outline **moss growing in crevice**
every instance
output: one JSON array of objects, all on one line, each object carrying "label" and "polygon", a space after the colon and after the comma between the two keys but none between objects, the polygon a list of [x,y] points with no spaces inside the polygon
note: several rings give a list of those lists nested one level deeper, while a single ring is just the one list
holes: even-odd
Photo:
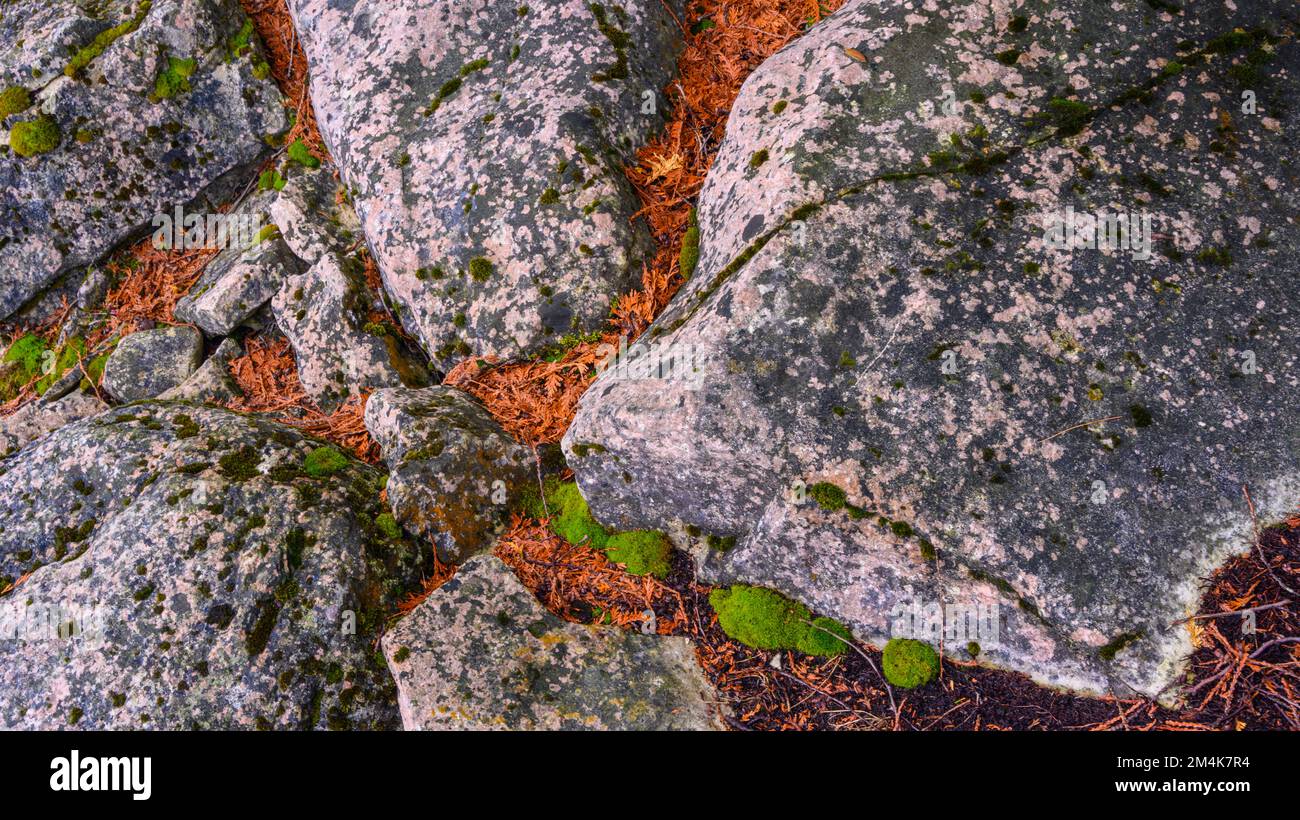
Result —
[{"label": "moss growing in crevice", "polygon": [[748,646],[770,650],[796,650],[806,654],[829,657],[841,654],[848,648],[837,636],[851,641],[851,633],[841,624],[833,619],[822,617],[813,618],[811,612],[806,606],[769,589],[744,585],[734,585],[727,589],[714,589],[708,599],[718,616],[720,626],[728,636]]},{"label": "moss growing in crevice", "polygon": [[525,490],[522,501],[525,512],[535,518],[544,519],[549,511],[551,531],[575,546],[584,544],[604,553],[611,561],[624,565],[629,572],[635,575],[653,575],[660,578],[666,577],[670,569],[671,544],[663,534],[651,531],[610,532],[591,516],[588,504],[575,483],[549,479],[545,486],[545,506],[535,489]]},{"label": "moss growing in crevice", "polygon": [[189,80],[196,70],[198,65],[196,60],[168,56],[166,64],[156,79],[153,92],[149,96],[149,100],[155,103],[178,96],[180,94],[191,90]]},{"label": "moss growing in crevice", "polygon": [[698,263],[699,255],[700,232],[696,209],[691,207],[688,217],[687,229],[683,237],[681,249],[679,255],[679,272],[684,280],[690,279]]},{"label": "moss growing in crevice", "polygon": [[64,74],[69,77],[75,77],[106,50],[116,40],[136,30],[143,22],[151,7],[151,0],[145,0],[139,6],[134,17],[116,26],[101,32],[86,46],[77,51],[65,66]]},{"label": "moss growing in crevice", "polygon": [[1138,631],[1120,634],[1098,650],[1098,654],[1104,661],[1113,661],[1118,653],[1144,636],[1144,632]]},{"label": "moss growing in crevice", "polygon": [[628,65],[628,51],[632,44],[631,37],[625,32],[613,25],[605,7],[598,3],[590,3],[589,9],[597,21],[597,28],[613,45],[616,57],[615,63],[608,68],[593,74],[592,78],[594,82],[605,83],[620,79],[625,79],[629,76]]}]

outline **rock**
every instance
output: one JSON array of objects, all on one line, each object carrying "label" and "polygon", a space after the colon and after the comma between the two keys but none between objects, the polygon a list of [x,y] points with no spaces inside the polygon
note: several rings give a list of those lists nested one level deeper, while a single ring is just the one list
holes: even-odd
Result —
[{"label": "rock", "polygon": [[226,405],[244,395],[230,373],[229,366],[231,361],[243,355],[243,347],[232,338],[227,338],[218,347],[216,351],[183,383],[160,394],[159,400],[178,400],[209,404]]},{"label": "rock", "polygon": [[365,425],[379,445],[390,472],[386,492],[398,523],[435,544],[440,560],[457,565],[478,552],[489,550],[505,524],[511,503],[518,500],[519,491],[533,481],[535,464],[531,451],[505,434],[486,410],[467,394],[453,388],[433,387],[417,390],[393,389],[379,390],[367,400]]},{"label": "rock", "polygon": [[[0,285],[0,319],[9,315],[67,272],[94,262],[123,241],[142,235],[156,215],[190,203],[227,176],[243,175],[270,152],[264,138],[288,127],[277,88],[271,78],[258,79],[266,62],[257,48],[236,59],[231,47],[248,21],[235,0],[155,0],[151,4],[114,0],[91,7],[73,0],[24,0],[8,4],[0,24],[0,41],[17,45],[0,53],[0,90],[19,84],[27,88],[34,105],[7,119],[9,150],[0,153],[0,269],[7,273]],[[57,137],[57,148],[30,156],[20,156],[14,143],[40,129]],[[101,33],[109,43],[96,57],[89,47]],[[150,98],[160,87],[171,96]]]},{"label": "rock", "polygon": [[367,320],[370,298],[356,257],[327,254],[301,275],[287,278],[272,303],[276,324],[292,345],[302,386],[313,402],[327,413],[340,405],[348,396],[362,390],[404,385],[417,386],[428,382],[427,373],[406,352],[393,327]]},{"label": "rock", "polygon": [[[739,543],[705,562],[704,578],[773,586],[877,643],[892,634],[892,612],[916,605],[999,602],[1001,635],[981,644],[980,661],[1025,672],[1039,681],[1097,693],[1135,691],[1169,700],[1192,647],[1182,619],[1196,612],[1201,579],[1253,540],[1247,486],[1261,524],[1279,521],[1300,497],[1300,433],[1300,343],[1293,331],[1300,308],[1289,261],[1298,251],[1294,142],[1299,48],[1274,36],[1284,4],[1245,2],[1212,19],[1134,4],[1110,9],[1103,18],[1081,0],[1023,8],[1019,19],[976,2],[932,11],[856,0],[765,63],[745,82],[700,201],[701,257],[695,275],[633,351],[693,358],[695,378],[649,379],[610,369],[587,392],[563,445],[594,514],[612,527],[666,529],[678,522]],[[1046,241],[1071,207],[1077,214],[1116,213],[1152,219],[1153,248],[1056,249]],[[1243,89],[1257,94],[1256,114],[1243,109]]]},{"label": "rock", "polygon": [[321,130],[355,199],[356,210],[389,292],[403,306],[402,321],[440,367],[446,368],[471,354],[511,357],[540,347],[565,334],[604,327],[612,299],[636,286],[653,247],[644,226],[629,219],[641,206],[622,170],[648,135],[662,128],[658,93],[672,78],[682,33],[672,14],[682,15],[678,0],[633,0],[616,5],[591,4],[583,0],[544,0],[527,4],[451,2],[447,0],[396,0],[382,8],[352,0],[293,0],[289,3],[311,67],[312,93]]},{"label": "rock", "polygon": [[104,368],[103,387],[118,401],[127,402],[154,397],[185,382],[199,368],[203,353],[203,335],[192,327],[172,326],[137,332],[124,337],[109,356]]},{"label": "rock", "polygon": [[0,416],[0,457],[7,456],[19,450],[36,439],[75,421],[96,415],[109,408],[104,402],[90,393],[74,392],[48,404],[41,402],[29,402],[8,416]]},{"label": "rock", "polygon": [[616,730],[708,730],[719,728],[709,706],[717,699],[698,666],[687,638],[648,635],[611,628],[570,624],[548,613],[498,558],[484,554],[463,565],[456,575],[387,632],[380,644],[397,684],[403,725],[405,729]]},{"label": "rock", "polygon": [[361,235],[357,216],[349,204],[339,202],[345,191],[336,180],[333,167],[324,165],[317,169],[285,168],[285,183],[270,207],[271,220],[279,229],[284,241],[298,257],[310,265],[315,263],[328,253],[345,254]]},{"label": "rock", "polygon": [[[30,572],[15,590],[0,596],[0,617],[24,632],[0,641],[0,725],[7,729],[108,729],[395,728],[399,719],[392,682],[371,647],[384,618],[424,570],[417,545],[388,537],[375,525],[382,474],[346,457],[337,470],[314,477],[303,469],[308,455],[321,446],[287,428],[223,410],[157,401],[124,407],[63,428],[3,463],[0,509],[0,588]],[[54,624],[75,623],[74,636],[60,640],[36,630],[51,611]]]},{"label": "rock", "polygon": [[211,337],[225,337],[251,317],[277,293],[287,278],[301,273],[307,268],[279,237],[272,235],[248,249],[234,248],[224,251],[209,264],[191,291],[176,304],[175,315],[179,321],[195,324]]}]

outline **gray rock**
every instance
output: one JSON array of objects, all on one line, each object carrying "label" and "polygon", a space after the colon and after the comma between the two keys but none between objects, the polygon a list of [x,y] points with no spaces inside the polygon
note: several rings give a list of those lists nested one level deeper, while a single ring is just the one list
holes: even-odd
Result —
[{"label": "gray rock", "polygon": [[453,388],[433,387],[418,390],[390,389],[376,391],[367,402],[365,420],[367,428],[378,443],[390,472],[387,487],[388,500],[399,523],[433,543],[442,561],[459,564],[476,553],[490,549],[507,520],[511,503],[518,500],[518,492],[532,480],[535,463],[531,451],[505,434],[487,411],[469,395]]},{"label": "gray rock", "polygon": [[407,353],[391,328],[369,322],[366,314],[372,304],[357,257],[327,254],[302,274],[286,279],[271,303],[277,325],[293,347],[301,384],[313,402],[327,412],[339,406],[348,396],[361,390],[427,383],[427,374]]},{"label": "gray rock", "polygon": [[[244,173],[270,152],[264,136],[284,131],[287,124],[274,81],[253,76],[261,51],[232,59],[231,44],[247,21],[236,0],[154,0],[151,5],[115,0],[89,7],[73,0],[27,0],[7,4],[0,25],[0,41],[14,45],[0,53],[0,90],[21,83],[34,98],[34,106],[0,124],[0,131],[45,117],[56,123],[61,139],[56,149],[29,157],[16,155],[10,130],[10,150],[0,153],[0,270],[7,272],[0,286],[0,317],[8,316],[70,270],[94,262],[117,245],[143,233],[156,215],[191,202],[223,177]],[[175,61],[195,60],[193,70],[174,96],[151,101],[159,79]],[[74,60],[99,34],[122,25],[124,31],[78,71]]]},{"label": "gray rock", "polygon": [[[408,541],[387,539],[375,525],[381,473],[349,458],[330,476],[307,476],[304,459],[319,445],[286,428],[223,410],[156,401],[126,407],[65,427],[0,465],[0,589],[27,573],[32,574],[0,599],[0,620],[8,630],[0,645],[0,726],[9,729],[105,729],[396,728],[399,719],[392,682],[372,648],[378,629],[400,596],[418,582],[422,550]],[[43,631],[39,619],[57,611],[54,624],[74,623],[73,636],[59,639]]]},{"label": "gray rock", "polygon": [[395,0],[380,8],[353,0],[292,0],[290,4],[311,68],[313,97],[321,130],[355,199],[356,210],[390,293],[403,307],[402,321],[440,367],[448,367],[471,353],[509,357],[540,347],[566,333],[603,327],[612,299],[639,283],[643,262],[653,251],[644,226],[629,219],[641,206],[622,170],[640,144],[662,126],[658,93],[672,77],[682,32],[671,14],[682,12],[678,0],[642,0],[602,5],[580,0],[468,4],[446,0]]},{"label": "gray rock", "polygon": [[[188,294],[178,301],[174,313],[178,320],[196,325],[210,337],[225,337],[251,317],[277,293],[287,278],[301,274],[307,267],[278,236],[271,235],[249,248],[231,248],[218,255],[208,266]],[[266,222],[268,229],[274,223]]]},{"label": "gray rock", "polygon": [[8,416],[0,416],[0,457],[10,455],[38,438],[73,422],[96,415],[108,409],[108,405],[91,393],[74,392],[48,404],[41,402],[29,402]]},{"label": "gray rock", "polygon": [[160,394],[158,398],[162,400],[180,400],[200,403],[224,405],[241,398],[243,394],[230,372],[229,365],[231,361],[243,355],[242,345],[232,338],[227,338],[218,347],[216,351],[183,383]]},{"label": "gray rock", "polygon": [[291,164],[283,169],[286,183],[270,206],[271,219],[279,229],[284,241],[298,257],[310,265],[329,253],[344,254],[356,243],[361,234],[357,216],[349,204],[338,202],[344,189],[336,180],[332,166],[324,165],[316,169],[304,169]]},{"label": "gray rock", "polygon": [[171,326],[136,332],[122,338],[105,363],[102,385],[112,397],[123,403],[154,397],[185,382],[199,368],[203,353],[203,335],[194,328],[185,326]]},{"label": "gray rock", "polygon": [[[595,515],[614,527],[664,529],[679,521],[740,542],[704,564],[705,578],[770,585],[878,641],[898,606],[1000,601],[1002,633],[979,657],[1046,682],[1096,692],[1171,693],[1192,646],[1181,620],[1197,610],[1200,579],[1251,543],[1252,519],[1242,489],[1248,486],[1262,524],[1283,518],[1300,494],[1300,354],[1295,333],[1300,301],[1291,270],[1298,251],[1294,142],[1300,57],[1293,42],[1259,32],[1280,27],[1285,4],[1247,1],[1212,17],[1123,4],[1099,15],[1083,1],[1022,4],[1023,26],[980,2],[922,10],[856,0],[760,67],[744,85],[701,200],[702,254],[695,275],[635,349],[694,354],[697,379],[635,379],[611,369],[588,391],[563,445]],[[1050,249],[1045,230],[1065,209],[1152,216],[1153,249]],[[821,497],[833,510],[792,502],[818,483]],[[1257,93],[1258,111],[1243,111],[1243,90]]]},{"label": "gray rock", "polygon": [[380,645],[397,684],[403,725],[407,730],[441,729],[580,730],[711,730],[719,727],[709,705],[717,699],[699,668],[687,638],[639,634],[613,628],[570,624],[548,613],[498,558],[483,554],[461,567],[458,573],[385,634]]}]

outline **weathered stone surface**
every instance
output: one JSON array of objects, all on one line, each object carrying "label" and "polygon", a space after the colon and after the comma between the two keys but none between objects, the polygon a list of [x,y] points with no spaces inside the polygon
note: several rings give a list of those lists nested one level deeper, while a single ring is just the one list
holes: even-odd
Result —
[{"label": "weathered stone surface", "polygon": [[125,402],[155,397],[168,390],[184,383],[199,367],[203,354],[203,335],[198,331],[188,326],[171,326],[137,332],[123,338],[110,355],[105,365],[102,385],[113,398]]},{"label": "weathered stone surface", "polygon": [[300,380],[308,396],[321,408],[330,411],[359,390],[427,383],[427,373],[407,354],[392,328],[370,322],[367,318],[371,300],[356,258],[327,254],[301,275],[287,278],[271,303],[277,324],[293,347]]},{"label": "weathered stone surface", "polygon": [[548,613],[498,558],[483,554],[461,567],[457,574],[383,636],[382,649],[395,679],[405,729],[624,730],[710,730],[718,727],[709,704],[717,699],[699,668],[690,642],[686,638],[639,634],[613,628],[570,624]]},{"label": "weathered stone surface", "polygon": [[108,409],[108,405],[91,393],[74,392],[48,404],[41,402],[30,402],[8,416],[0,416],[0,456],[10,455],[38,438],[73,422],[96,415]]},{"label": "weathered stone surface", "polygon": [[293,0],[289,3],[311,65],[313,98],[321,130],[355,198],[356,209],[389,291],[403,307],[402,321],[439,365],[446,367],[472,353],[510,357],[538,347],[576,329],[591,330],[604,324],[612,299],[636,285],[651,248],[645,228],[628,220],[640,205],[622,170],[640,144],[661,126],[659,92],[671,78],[681,35],[669,9],[681,14],[678,0],[642,0],[602,5],[580,0],[544,0],[523,5],[479,0],[395,0],[382,8],[353,0]]},{"label": "weathered stone surface", "polygon": [[232,338],[227,338],[220,344],[215,352],[183,383],[160,394],[158,398],[162,400],[179,400],[213,404],[226,404],[240,398],[243,394],[230,372],[229,365],[231,361],[243,355],[242,345]]},{"label": "weathered stone surface", "polygon": [[302,273],[306,267],[291,251],[286,243],[277,237],[270,237],[248,249],[233,249],[223,252],[209,265],[191,291],[176,304],[175,315],[178,320],[196,325],[211,337],[224,337],[252,316],[276,294],[287,278]]},{"label": "weathered stone surface", "polygon": [[345,191],[336,180],[333,166],[324,165],[316,169],[304,169],[291,164],[284,169],[285,183],[270,207],[271,220],[279,229],[284,241],[301,260],[312,265],[328,253],[343,254],[360,238],[360,227],[354,210],[345,202],[339,202]]},{"label": "weathered stone surface", "polygon": [[[396,728],[398,716],[392,682],[371,648],[375,633],[397,599],[419,580],[421,549],[409,542],[387,538],[375,525],[381,474],[355,460],[329,476],[314,478],[304,472],[304,459],[318,444],[280,426],[222,410],[156,401],[126,407],[65,427],[0,465],[0,588],[31,572],[13,591],[0,596],[0,618],[9,630],[0,642],[0,726],[7,728]],[[74,620],[78,632],[62,640],[30,632],[34,615],[61,606],[58,624]]]},{"label": "weathered stone surface", "polygon": [[[1203,15],[1154,9],[1148,4],[1024,3],[1013,12],[971,2],[926,9],[856,0],[764,64],[746,81],[700,202],[703,253],[695,275],[641,343],[693,350],[702,381],[630,380],[611,370],[587,392],[564,446],[594,513],[611,526],[662,529],[677,521],[741,541],[705,564],[706,578],[771,585],[848,624],[862,637],[878,641],[895,606],[994,598],[1003,604],[1000,642],[982,647],[981,659],[1076,689],[1157,693],[1176,682],[1191,641],[1179,620],[1196,611],[1199,580],[1252,538],[1246,486],[1263,523],[1279,519],[1300,500],[1300,343],[1292,329],[1298,320],[1295,140],[1298,51],[1284,21],[1284,3],[1244,2]],[[1153,252],[1048,248],[1044,229],[1066,209],[1152,216]],[[843,489],[845,500],[818,488],[834,511],[785,500],[820,481]],[[1243,110],[1244,90],[1257,95],[1258,111]]]},{"label": "weathered stone surface", "polygon": [[518,491],[533,480],[535,462],[530,449],[513,441],[471,396],[454,388],[432,387],[418,390],[388,389],[375,392],[366,404],[365,425],[380,446],[390,471],[386,494],[399,524],[434,543],[442,561],[456,564],[491,547],[506,521],[510,504],[518,499]]},{"label": "weathered stone surface", "polygon": [[[260,51],[231,60],[231,43],[247,20],[235,0],[155,0],[151,4],[114,0],[90,7],[72,0],[7,3],[0,21],[0,41],[13,45],[0,52],[0,91],[15,84],[27,87],[35,105],[0,124],[0,132],[47,116],[58,126],[59,144],[54,150],[28,157],[15,154],[13,131],[9,129],[10,150],[0,153],[0,271],[0,317],[7,316],[69,270],[91,263],[119,244],[148,228],[154,216],[190,202],[221,177],[246,170],[270,151],[263,137],[286,129],[286,121],[274,81],[253,76]],[[172,97],[150,101],[171,61],[195,60],[193,70]],[[76,55],[105,31],[138,21],[77,71]]]}]

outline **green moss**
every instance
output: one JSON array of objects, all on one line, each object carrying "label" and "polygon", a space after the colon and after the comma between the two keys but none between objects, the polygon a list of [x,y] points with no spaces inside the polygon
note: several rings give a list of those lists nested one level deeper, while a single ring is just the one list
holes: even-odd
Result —
[{"label": "green moss", "polygon": [[469,275],[476,281],[485,282],[492,276],[495,271],[495,267],[491,261],[483,257],[476,257],[470,260],[469,267]]},{"label": "green moss", "polygon": [[287,149],[287,156],[289,160],[307,168],[318,168],[320,165],[320,160],[311,154],[306,144],[300,139],[289,145]]},{"label": "green moss", "polygon": [[276,169],[268,169],[260,174],[258,184],[259,191],[268,191],[273,189],[277,191],[283,190],[287,182]]},{"label": "green moss", "polygon": [[891,684],[900,688],[911,689],[925,684],[932,680],[939,671],[939,659],[933,648],[928,644],[918,640],[894,638],[888,642],[882,654],[882,669],[886,678]]},{"label": "green moss", "polygon": [[[595,549],[605,550],[610,533],[592,517],[587,503],[575,482],[551,482],[546,489],[546,503],[551,515],[550,526],[555,533],[574,545],[585,543]],[[534,498],[530,512],[536,517],[544,517],[545,512]]]},{"label": "green moss", "polygon": [[558,189],[547,187],[540,196],[538,202],[542,205],[549,205],[558,203],[560,199]]},{"label": "green moss", "polygon": [[750,169],[757,169],[763,165],[769,158],[769,152],[765,149],[760,149],[752,154],[749,163]]},{"label": "green moss", "polygon": [[34,334],[27,334],[12,342],[0,360],[5,363],[16,363],[15,367],[0,373],[0,401],[6,401],[14,397],[25,386],[41,377],[48,347],[45,341]]},{"label": "green moss", "polygon": [[661,579],[666,577],[670,569],[671,545],[663,534],[651,531],[631,531],[610,536],[606,544],[606,555],[612,561],[624,565],[629,572],[635,575],[652,575]]},{"label": "green moss", "polygon": [[829,482],[819,482],[808,487],[808,496],[823,509],[830,511],[842,510],[847,504],[847,495],[843,489]]},{"label": "green moss", "polygon": [[771,108],[772,114],[779,115],[788,107],[788,101],[783,99],[777,101]]},{"label": "green moss", "polygon": [[400,663],[404,662],[410,657],[410,648],[403,646],[394,652],[393,658],[395,662]]},{"label": "green moss", "polygon": [[996,53],[995,56],[996,61],[1003,65],[1008,66],[1015,65],[1023,52],[1019,49],[1012,48]]},{"label": "green moss", "polygon": [[391,513],[386,512],[376,516],[375,523],[379,530],[388,538],[392,540],[400,539],[401,535],[401,530],[395,518]]},{"label": "green moss", "polygon": [[64,74],[69,77],[75,77],[91,62],[98,57],[116,40],[136,30],[143,22],[151,7],[151,0],[145,0],[138,7],[134,17],[116,26],[101,32],[86,46],[77,51],[65,66]]},{"label": "green moss", "polygon": [[227,44],[231,60],[243,56],[251,50],[254,31],[254,25],[252,19],[245,19],[241,28]]},{"label": "green moss", "polygon": [[256,451],[252,447],[246,446],[223,455],[218,460],[219,470],[223,476],[234,481],[245,481],[256,477],[261,474],[258,468],[260,460]]},{"label": "green moss", "polygon": [[727,589],[714,589],[708,599],[718,616],[720,626],[728,636],[748,646],[770,650],[796,650],[810,655],[835,656],[844,652],[848,646],[834,635],[851,641],[851,635],[846,628],[832,619],[820,617],[814,619],[807,607],[772,590],[744,585],[734,585]]},{"label": "green moss", "polygon": [[698,263],[699,255],[700,232],[696,210],[691,208],[688,217],[688,227],[683,237],[681,249],[679,255],[679,271],[684,280],[689,280],[693,274]]},{"label": "green moss", "polygon": [[309,453],[304,461],[303,468],[308,475],[317,478],[324,478],[335,474],[348,466],[348,458],[334,446],[322,446],[316,448]]},{"label": "green moss", "polygon": [[593,81],[605,83],[618,79],[626,79],[629,75],[627,53],[632,44],[631,36],[619,29],[610,22],[608,13],[603,5],[593,2],[589,7],[597,22],[597,28],[613,45],[615,52],[615,63],[605,70],[596,72],[592,76]]},{"label": "green moss", "polygon": [[77,336],[66,341],[56,354],[48,371],[36,382],[35,389],[38,395],[43,395],[56,382],[82,359],[86,352],[85,341]]},{"label": "green moss", "polygon": [[1049,100],[1046,110],[1042,116],[1052,125],[1055,126],[1061,136],[1069,136],[1079,132],[1093,114],[1092,109],[1085,103],[1079,101],[1059,97]]},{"label": "green moss", "polygon": [[166,65],[156,78],[153,92],[149,97],[150,101],[157,102],[175,97],[182,93],[191,90],[189,79],[197,69],[197,60],[178,58],[168,56]]},{"label": "green moss", "polygon": [[1012,17],[1008,24],[1008,31],[1015,33],[1021,33],[1027,30],[1029,22],[1028,17],[1021,15],[1017,15]]},{"label": "green moss", "polygon": [[0,92],[0,120],[29,109],[33,102],[27,89],[22,86],[12,86]]},{"label": "green moss", "polygon": [[61,136],[57,123],[49,116],[41,116],[36,119],[15,123],[11,130],[9,138],[11,151],[22,157],[30,157],[49,152],[57,148],[61,140]]},{"label": "green moss", "polygon": [[1151,425],[1153,421],[1151,413],[1141,405],[1135,404],[1130,406],[1130,413],[1135,427],[1147,427]]}]

